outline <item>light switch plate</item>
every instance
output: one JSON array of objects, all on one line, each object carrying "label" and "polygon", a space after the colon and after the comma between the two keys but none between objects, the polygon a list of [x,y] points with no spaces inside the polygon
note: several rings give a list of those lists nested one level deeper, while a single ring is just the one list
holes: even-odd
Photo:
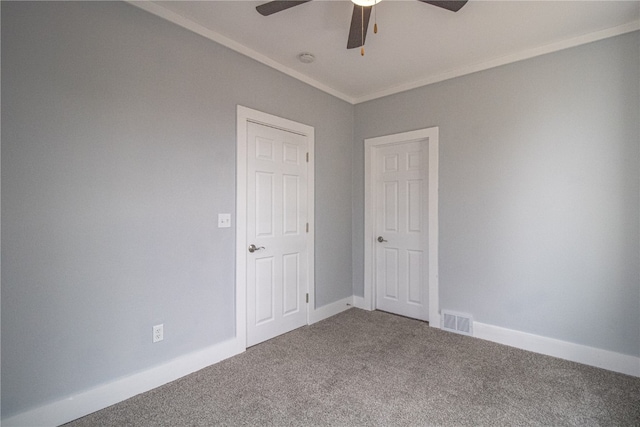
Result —
[{"label": "light switch plate", "polygon": [[218,227],[221,228],[227,228],[231,227],[231,214],[225,213],[220,213],[222,214],[218,214]]}]

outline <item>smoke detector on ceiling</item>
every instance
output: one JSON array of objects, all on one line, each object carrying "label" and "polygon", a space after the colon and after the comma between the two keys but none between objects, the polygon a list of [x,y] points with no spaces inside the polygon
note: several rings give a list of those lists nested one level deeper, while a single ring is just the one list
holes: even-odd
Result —
[{"label": "smoke detector on ceiling", "polygon": [[305,53],[300,53],[298,56],[299,61],[303,63],[307,64],[311,63],[315,61],[315,57],[314,55],[310,53],[304,52]]}]

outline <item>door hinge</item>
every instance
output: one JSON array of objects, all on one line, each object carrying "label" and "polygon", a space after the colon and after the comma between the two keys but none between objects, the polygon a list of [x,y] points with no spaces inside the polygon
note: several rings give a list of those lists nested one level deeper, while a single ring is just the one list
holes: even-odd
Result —
[{"label": "door hinge", "polygon": [[309,295],[307,292],[306,297],[306,303],[309,303]]},{"label": "door hinge", "polygon": [[309,230],[309,223],[306,223],[306,231],[308,234]]},{"label": "door hinge", "polygon": [[309,160],[309,152],[307,152],[306,155],[306,161],[308,164]]}]

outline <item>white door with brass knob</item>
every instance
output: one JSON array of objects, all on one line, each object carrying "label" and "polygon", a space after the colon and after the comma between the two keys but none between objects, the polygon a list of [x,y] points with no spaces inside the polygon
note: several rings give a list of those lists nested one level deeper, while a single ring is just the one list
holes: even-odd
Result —
[{"label": "white door with brass knob", "polygon": [[304,135],[249,121],[246,128],[247,140],[247,174],[246,237],[245,254],[246,258],[247,346],[256,344],[307,324],[307,299],[310,271],[308,182],[308,164],[309,138]]}]

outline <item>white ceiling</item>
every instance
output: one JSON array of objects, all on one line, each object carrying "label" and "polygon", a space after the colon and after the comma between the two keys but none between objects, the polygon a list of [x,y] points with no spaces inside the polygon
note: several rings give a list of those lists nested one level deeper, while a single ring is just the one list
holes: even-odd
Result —
[{"label": "white ceiling", "polygon": [[[196,32],[354,104],[412,88],[573,46],[640,29],[640,0],[614,1],[502,1],[470,0],[459,12],[455,13],[414,0],[383,0],[375,12],[379,29],[378,34],[373,34],[373,13],[366,42],[364,58],[360,54],[360,49],[345,49],[354,4],[344,0],[315,0],[266,17],[259,14],[254,7],[267,1],[131,1],[137,6]],[[303,64],[296,57],[301,52],[311,52],[317,59],[311,64]]]}]

